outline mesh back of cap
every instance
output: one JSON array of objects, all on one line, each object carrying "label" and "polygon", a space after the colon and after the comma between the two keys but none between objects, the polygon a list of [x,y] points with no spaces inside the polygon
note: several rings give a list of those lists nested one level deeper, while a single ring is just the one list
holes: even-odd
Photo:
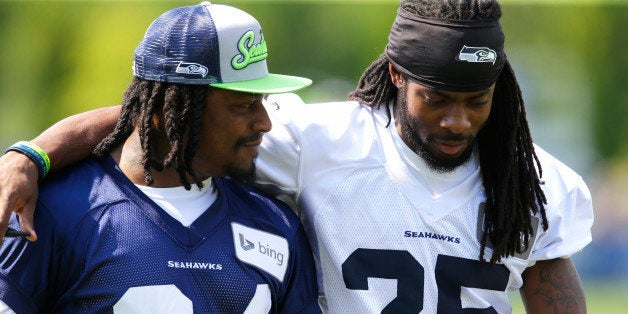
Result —
[{"label": "mesh back of cap", "polygon": [[165,82],[200,84],[208,84],[220,81],[219,50],[216,31],[213,20],[205,6],[199,5],[174,9],[165,13],[156,19],[148,29],[142,41],[135,50],[134,75],[144,79]]}]

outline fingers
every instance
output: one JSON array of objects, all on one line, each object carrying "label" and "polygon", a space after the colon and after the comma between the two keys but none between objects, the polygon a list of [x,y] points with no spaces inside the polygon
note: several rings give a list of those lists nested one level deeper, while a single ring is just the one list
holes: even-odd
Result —
[{"label": "fingers", "polygon": [[37,236],[35,230],[33,221],[34,213],[36,202],[36,195],[29,202],[25,204],[23,208],[18,212],[20,227],[22,231],[30,233],[30,236],[25,237],[30,241],[37,241]]},{"label": "fingers", "polygon": [[11,214],[12,210],[10,206],[10,205],[7,204],[7,200],[5,196],[1,197],[0,198],[0,236],[1,234],[0,241],[0,246],[2,242],[5,234],[5,233],[7,229]]},{"label": "fingers", "polygon": [[[0,235],[3,237],[0,237],[0,244],[1,244],[7,230],[10,219],[12,213],[16,208],[14,193],[7,192],[7,188],[3,187],[0,187],[1,191],[0,196]],[[0,181],[3,185],[7,181]]]},{"label": "fingers", "polygon": [[22,230],[32,233],[27,239],[34,241],[37,237],[34,231],[33,220],[33,213],[36,203],[38,187],[37,182],[39,173],[36,165],[27,157],[21,154],[14,152],[9,152],[0,157],[0,237],[0,245],[7,230],[8,225],[10,221],[12,212],[16,212],[20,220]]},{"label": "fingers", "polygon": [[[5,237],[21,237],[23,236],[30,241],[37,241],[37,236],[34,229],[33,217],[34,209],[36,202],[31,202],[22,206],[16,205],[21,202],[13,202],[11,196],[4,196],[0,198],[0,244],[1,245]],[[12,212],[16,212],[20,225],[20,229],[18,230],[9,227]],[[35,196],[34,200],[36,200]]]},{"label": "fingers", "polygon": [[[0,235],[3,235],[0,239],[0,245],[5,237],[13,237],[18,236],[15,231],[8,227],[11,219],[12,212],[21,210],[21,206],[14,201],[15,198],[13,193],[4,193],[0,198]],[[8,231],[11,234],[7,234]],[[32,225],[32,220],[30,224]]]}]

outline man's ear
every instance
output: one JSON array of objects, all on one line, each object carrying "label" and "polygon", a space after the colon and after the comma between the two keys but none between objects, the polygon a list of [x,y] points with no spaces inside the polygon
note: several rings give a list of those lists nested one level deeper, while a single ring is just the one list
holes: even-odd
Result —
[{"label": "man's ear", "polygon": [[389,72],[391,79],[392,83],[398,88],[401,88],[404,83],[405,83],[404,80],[403,75],[402,75],[395,69],[391,62],[388,63]]}]

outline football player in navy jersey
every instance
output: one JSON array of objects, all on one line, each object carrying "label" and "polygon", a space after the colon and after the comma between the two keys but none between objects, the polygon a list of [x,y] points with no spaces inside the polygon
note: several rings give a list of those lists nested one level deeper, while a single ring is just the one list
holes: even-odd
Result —
[{"label": "football player in navy jersey", "polygon": [[[254,163],[263,135],[271,129],[271,123],[262,102],[266,94],[297,90],[311,84],[309,79],[267,73],[266,46],[259,23],[247,13],[236,8],[207,3],[169,10],[153,22],[135,51],[132,80],[124,95],[121,115],[114,129],[94,150],[94,157],[51,175],[41,184],[34,221],[37,226],[38,241],[31,242],[21,237],[5,239],[0,254],[0,298],[3,310],[26,313],[318,313],[316,273],[310,247],[298,218],[287,205],[243,183],[254,176]],[[18,143],[8,149],[45,160],[43,152],[32,143]],[[15,215],[11,220],[12,227],[19,228]]]},{"label": "football player in navy jersey", "polygon": [[[385,52],[365,71],[349,101],[306,105],[294,94],[271,95],[266,101],[273,128],[263,140],[257,162],[257,184],[287,201],[299,214],[312,245],[317,263],[321,305],[330,313],[511,313],[509,292],[519,290],[528,313],[586,313],[584,291],[571,257],[590,243],[593,218],[591,195],[582,177],[532,142],[520,89],[505,53],[500,4],[494,0],[403,0],[392,26]],[[120,109],[104,108],[66,120],[35,139],[51,156],[58,168],[84,156],[99,140],[75,136],[90,129],[80,125],[83,119],[116,121]],[[12,152],[1,159],[0,188],[10,195],[1,210],[16,211],[28,218],[37,165],[24,156]],[[70,156],[64,154],[74,145],[79,147]],[[33,230],[27,223],[21,230]]]}]

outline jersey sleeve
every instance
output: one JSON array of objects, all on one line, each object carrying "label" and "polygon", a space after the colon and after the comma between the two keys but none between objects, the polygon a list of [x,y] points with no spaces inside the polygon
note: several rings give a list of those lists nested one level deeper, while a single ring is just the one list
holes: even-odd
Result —
[{"label": "jersey sleeve", "polygon": [[272,122],[272,128],[270,132],[265,134],[260,149],[259,157],[256,162],[257,174],[257,187],[289,204],[292,208],[296,208],[294,199],[298,189],[300,157],[299,131],[294,125],[293,120],[303,108],[305,103],[295,94],[270,95],[266,102],[266,109]]},{"label": "jersey sleeve", "polygon": [[291,249],[291,260],[288,279],[284,285],[285,291],[283,299],[280,303],[280,313],[322,313],[318,303],[318,292],[315,267],[312,253],[302,226],[301,227],[300,223]]},{"label": "jersey sleeve", "polygon": [[533,250],[530,257],[531,261],[545,260],[557,258],[567,258],[580,251],[592,240],[591,229],[593,222],[593,211],[591,194],[588,188],[580,176],[574,176],[569,179],[571,188],[563,195],[562,199],[556,201],[555,204],[549,203],[546,209],[549,226],[548,230],[541,233]]}]

